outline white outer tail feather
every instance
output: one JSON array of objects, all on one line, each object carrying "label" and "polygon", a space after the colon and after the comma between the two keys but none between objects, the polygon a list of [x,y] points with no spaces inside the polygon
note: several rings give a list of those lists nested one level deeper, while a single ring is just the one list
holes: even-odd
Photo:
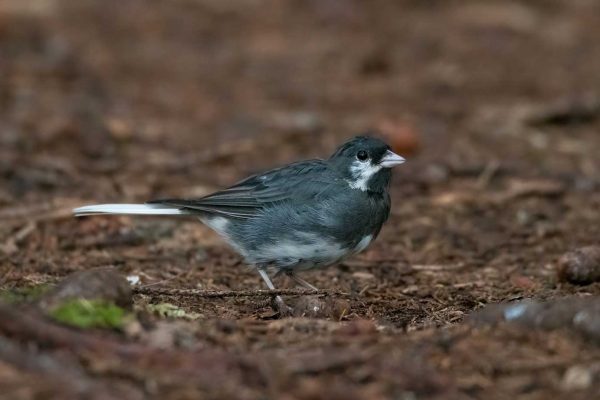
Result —
[{"label": "white outer tail feather", "polygon": [[183,215],[187,214],[186,212],[171,206],[156,204],[102,204],[100,205],[93,205],[80,207],[73,210],[74,216],[80,216],[106,214],[137,215]]}]

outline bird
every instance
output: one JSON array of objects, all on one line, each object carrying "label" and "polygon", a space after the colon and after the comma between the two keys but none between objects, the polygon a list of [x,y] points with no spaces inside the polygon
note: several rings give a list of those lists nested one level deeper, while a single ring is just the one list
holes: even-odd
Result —
[{"label": "bird", "polygon": [[[186,199],[168,198],[149,201],[143,204],[103,204],[83,206],[73,210],[74,216],[83,216],[107,214],[193,216],[215,231],[251,266],[255,268],[270,290],[276,290],[268,273],[274,270],[276,275],[285,274],[298,285],[313,291],[319,290],[299,276],[299,272],[333,265],[364,250],[374,241],[390,214],[391,201],[389,191],[392,168],[405,162],[403,157],[393,152],[388,144],[371,134],[354,137],[339,146],[328,159],[312,159],[293,163],[248,177],[227,188],[199,198]],[[275,299],[279,311],[290,310],[279,295]]]}]

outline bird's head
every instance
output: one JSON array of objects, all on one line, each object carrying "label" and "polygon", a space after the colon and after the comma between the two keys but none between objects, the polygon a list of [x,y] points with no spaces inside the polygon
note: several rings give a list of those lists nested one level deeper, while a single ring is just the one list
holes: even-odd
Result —
[{"label": "bird's head", "polygon": [[394,153],[386,143],[379,139],[369,136],[357,136],[340,146],[329,159],[328,161],[348,182],[351,187],[357,189],[364,191],[381,192],[385,190],[389,184],[391,173],[391,168],[404,162],[404,158]]}]

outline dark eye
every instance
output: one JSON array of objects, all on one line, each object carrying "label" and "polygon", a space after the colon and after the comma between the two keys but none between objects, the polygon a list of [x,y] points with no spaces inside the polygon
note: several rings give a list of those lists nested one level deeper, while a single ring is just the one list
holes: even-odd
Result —
[{"label": "dark eye", "polygon": [[362,150],[358,152],[356,156],[358,160],[363,161],[367,160],[368,156],[368,153],[366,151]]}]

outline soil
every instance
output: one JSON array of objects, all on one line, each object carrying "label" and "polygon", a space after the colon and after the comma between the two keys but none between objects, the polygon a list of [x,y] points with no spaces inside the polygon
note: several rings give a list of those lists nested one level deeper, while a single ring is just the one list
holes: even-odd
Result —
[{"label": "soil", "polygon": [[[600,296],[600,282],[578,285],[557,279],[559,259],[568,251],[600,244],[600,3],[595,1],[354,1],[348,0],[268,1],[116,1],[6,0],[0,3],[0,286],[7,291],[55,284],[71,273],[96,267],[112,267],[124,276],[139,277],[133,308],[170,302],[194,318],[167,318],[137,310],[136,322],[123,331],[77,330],[50,321],[28,306],[0,306],[0,391],[6,398],[315,399],[451,398],[464,399],[588,399],[600,397],[600,339],[581,335],[566,326],[551,330],[505,322],[472,324],[468,315],[490,304],[530,299],[541,302],[569,297],[589,299]],[[271,304],[260,279],[217,235],[191,218],[71,217],[73,206],[109,202],[139,202],[162,197],[195,197],[228,185],[252,173],[300,159],[327,156],[343,139],[377,128],[409,161],[395,170],[391,187],[392,213],[379,238],[366,251],[336,266],[302,275],[325,292],[310,297],[293,291],[284,298],[296,309],[293,317],[279,318]],[[274,280],[279,289],[295,289],[283,276]],[[201,296],[206,290],[226,292],[224,296]]]}]

